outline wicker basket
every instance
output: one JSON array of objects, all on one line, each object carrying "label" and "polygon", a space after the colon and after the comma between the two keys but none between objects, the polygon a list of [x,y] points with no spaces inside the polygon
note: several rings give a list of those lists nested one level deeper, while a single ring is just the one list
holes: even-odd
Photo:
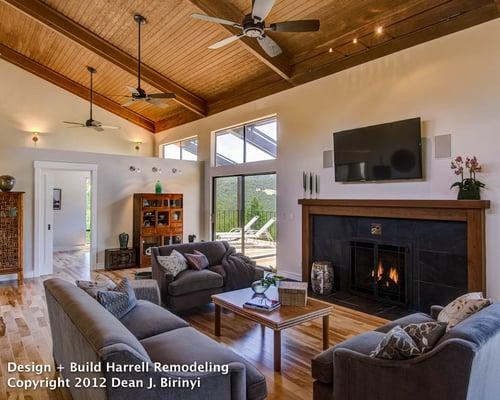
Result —
[{"label": "wicker basket", "polygon": [[295,282],[283,281],[279,283],[278,289],[279,295],[279,299],[282,305],[287,306],[297,306],[304,307],[307,305],[308,289],[308,282]]}]

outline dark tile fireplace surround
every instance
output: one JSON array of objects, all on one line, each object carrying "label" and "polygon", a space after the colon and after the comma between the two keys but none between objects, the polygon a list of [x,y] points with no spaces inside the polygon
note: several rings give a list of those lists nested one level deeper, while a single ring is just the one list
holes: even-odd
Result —
[{"label": "dark tile fireplace surround", "polygon": [[322,298],[328,301],[389,319],[393,319],[414,311],[429,312],[430,305],[437,304],[444,305],[458,296],[470,291],[484,291],[484,209],[489,207],[489,202],[471,203],[467,204],[447,201],[423,201],[299,200],[303,207],[303,280],[309,280],[311,261],[331,261],[334,267],[334,294]]}]

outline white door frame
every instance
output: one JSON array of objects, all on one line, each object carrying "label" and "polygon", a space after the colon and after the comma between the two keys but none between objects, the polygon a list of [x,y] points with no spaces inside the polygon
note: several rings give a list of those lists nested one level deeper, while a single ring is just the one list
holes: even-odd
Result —
[{"label": "white door frame", "polygon": [[49,170],[59,170],[82,171],[90,172],[91,186],[91,211],[92,215],[91,232],[91,243],[90,266],[91,270],[97,269],[97,170],[98,168],[96,164],[43,161],[34,161],[34,171],[35,175],[34,180],[35,185],[34,204],[34,277],[40,276],[41,266],[43,262],[43,253],[45,229],[44,216],[44,197],[43,172]]}]

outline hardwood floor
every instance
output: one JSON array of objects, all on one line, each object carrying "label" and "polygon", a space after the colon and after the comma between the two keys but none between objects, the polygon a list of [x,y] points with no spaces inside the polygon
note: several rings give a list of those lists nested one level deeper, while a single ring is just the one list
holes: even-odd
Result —
[{"label": "hardwood floor", "polygon": [[[275,373],[273,369],[273,332],[227,312],[222,314],[222,336],[218,338],[214,336],[214,314],[212,304],[181,315],[196,328],[214,339],[227,345],[251,362],[266,376],[270,399],[312,399],[312,379],[310,375],[310,359],[322,350],[322,323],[321,319],[284,331],[282,338],[282,373]],[[24,286],[18,287],[16,282],[0,282],[0,399],[13,400],[60,400],[69,398],[68,394],[44,389],[24,391],[7,388],[7,378],[15,376],[7,373],[7,362],[14,361],[21,363],[52,363],[50,331],[43,287],[43,280],[51,277],[26,280]],[[352,336],[374,328],[386,322],[385,320],[338,306],[334,306],[334,310],[330,319],[330,344],[334,345]],[[66,280],[86,279],[100,270],[90,274],[85,250],[55,254],[54,261],[54,275]],[[116,281],[125,276],[132,276],[137,269],[132,269],[105,273]],[[35,374],[25,373],[22,378],[35,378]]]}]

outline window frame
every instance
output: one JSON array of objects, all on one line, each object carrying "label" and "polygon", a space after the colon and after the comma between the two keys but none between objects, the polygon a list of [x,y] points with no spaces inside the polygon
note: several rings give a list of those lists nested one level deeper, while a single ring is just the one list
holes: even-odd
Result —
[{"label": "window frame", "polygon": [[[277,160],[278,156],[278,145],[277,141],[278,133],[278,119],[277,115],[272,115],[265,117],[231,126],[214,131],[214,138],[213,167],[223,167],[227,165],[217,165],[217,138],[219,134],[223,134],[227,131],[231,129],[236,129],[243,128],[243,134],[242,138],[243,148],[243,162],[232,164],[235,165],[241,165],[250,163],[272,161]],[[268,121],[276,121],[276,157],[269,159],[265,160],[247,161],[247,128],[249,125],[253,125]]]},{"label": "window frame", "polygon": [[[193,135],[195,136],[192,136],[180,139],[171,142],[160,144],[161,149],[161,158],[164,159],[182,161],[198,161],[198,144],[199,140],[198,135]],[[183,147],[182,143],[186,141],[192,140],[196,138],[196,160],[187,160],[183,158]],[[165,147],[171,145],[175,145],[178,144],[179,146],[179,158],[171,158],[165,157]]]}]

